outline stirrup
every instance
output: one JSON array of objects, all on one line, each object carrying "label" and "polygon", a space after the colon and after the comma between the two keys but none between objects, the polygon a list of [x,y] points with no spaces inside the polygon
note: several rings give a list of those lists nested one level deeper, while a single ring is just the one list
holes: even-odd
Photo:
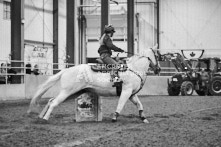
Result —
[{"label": "stirrup", "polygon": [[117,82],[121,79],[118,77],[114,77],[113,80],[113,82]]},{"label": "stirrup", "polygon": [[114,83],[119,83],[123,82],[122,79],[118,78],[120,77],[115,77],[113,80]]},{"label": "stirrup", "polygon": [[112,87],[116,87],[120,86],[123,82],[119,77],[115,77],[113,81],[114,83]]}]

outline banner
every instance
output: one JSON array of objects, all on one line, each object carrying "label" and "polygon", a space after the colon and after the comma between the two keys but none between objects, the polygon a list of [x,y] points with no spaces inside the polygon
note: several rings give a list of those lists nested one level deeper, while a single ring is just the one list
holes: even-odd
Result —
[{"label": "banner", "polygon": [[39,74],[42,74],[51,75],[53,70],[53,47],[47,46],[48,47],[33,45],[26,44],[25,47],[24,54],[24,58],[25,64],[30,63],[31,65],[32,71],[37,64],[37,66],[39,70]]}]

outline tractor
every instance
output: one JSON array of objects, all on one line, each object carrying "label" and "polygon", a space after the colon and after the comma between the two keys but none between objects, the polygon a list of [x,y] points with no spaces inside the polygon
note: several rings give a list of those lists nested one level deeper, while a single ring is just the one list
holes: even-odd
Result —
[{"label": "tractor", "polygon": [[221,70],[220,65],[221,59],[219,58],[207,58],[193,59],[185,60],[183,56],[178,53],[169,53],[164,55],[166,60],[168,60],[172,62],[178,72],[169,79],[168,80],[168,88],[167,88],[169,96],[178,96],[181,92],[181,95],[185,96],[189,96],[193,94],[194,90],[200,96],[210,95],[219,96],[221,95]]}]

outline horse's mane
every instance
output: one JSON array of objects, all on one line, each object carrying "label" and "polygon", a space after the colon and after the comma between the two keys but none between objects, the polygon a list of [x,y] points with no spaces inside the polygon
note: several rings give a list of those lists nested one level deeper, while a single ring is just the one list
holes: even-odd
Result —
[{"label": "horse's mane", "polygon": [[152,59],[151,56],[152,58],[153,54],[152,50],[148,48],[149,49],[147,49],[142,52],[138,54],[140,55],[137,54],[129,58],[127,58],[127,64],[131,64],[138,60],[140,58],[144,57],[148,57]]},{"label": "horse's mane", "polygon": [[135,55],[133,56],[128,58],[127,63],[132,63],[141,57],[136,55]]}]

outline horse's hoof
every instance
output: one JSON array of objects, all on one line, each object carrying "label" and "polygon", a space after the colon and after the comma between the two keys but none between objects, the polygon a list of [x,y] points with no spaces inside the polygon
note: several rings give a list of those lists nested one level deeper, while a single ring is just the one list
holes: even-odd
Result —
[{"label": "horse's hoof", "polygon": [[28,112],[26,116],[30,118],[36,118],[38,115],[38,113],[32,112]]},{"label": "horse's hoof", "polygon": [[116,119],[112,119],[113,124],[114,123],[118,121]]},{"label": "horse's hoof", "polygon": [[117,122],[117,118],[119,115],[120,114],[116,112],[113,114],[112,121],[113,122]]},{"label": "horse's hoof", "polygon": [[37,124],[49,124],[48,120],[47,120],[40,118],[36,118],[38,119],[34,122]]},{"label": "horse's hoof", "polygon": [[36,113],[37,115],[37,112],[32,110],[33,109],[29,109],[27,112],[27,114],[32,114]]},{"label": "horse's hoof", "polygon": [[36,107],[30,108],[29,108],[27,112],[28,114],[33,113],[34,113],[38,114],[40,111],[39,106]]},{"label": "horse's hoof", "polygon": [[149,122],[146,118],[145,120],[144,118],[143,123],[147,123],[148,125]]}]

